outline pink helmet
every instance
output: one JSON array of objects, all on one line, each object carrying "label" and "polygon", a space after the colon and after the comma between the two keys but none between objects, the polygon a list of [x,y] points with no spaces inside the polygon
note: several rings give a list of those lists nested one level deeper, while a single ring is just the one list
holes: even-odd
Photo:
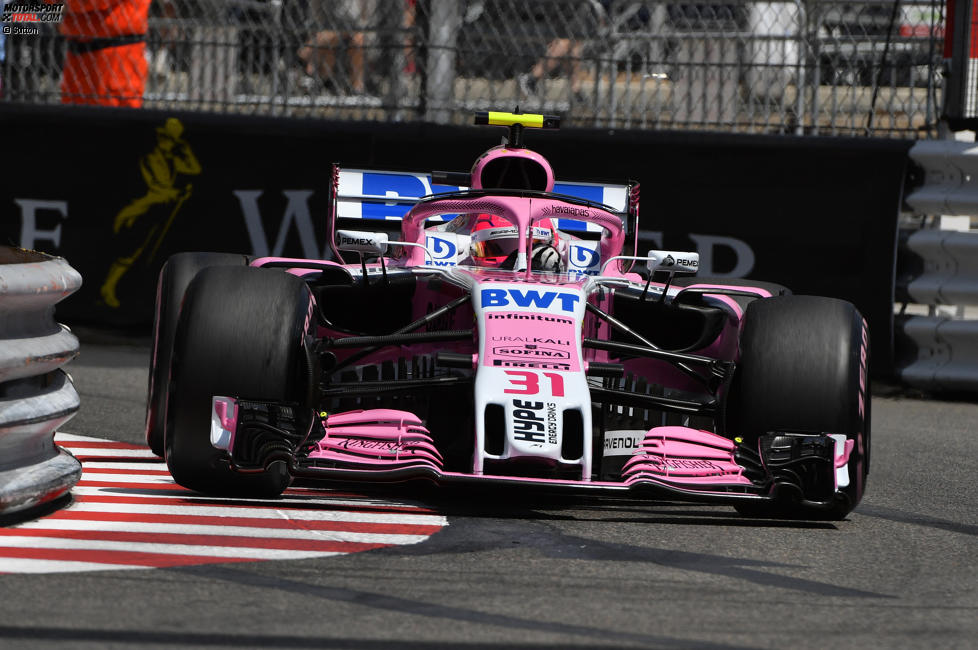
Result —
[{"label": "pink helmet", "polygon": [[[546,158],[534,151],[517,146],[513,147],[504,144],[489,149],[476,160],[471,171],[471,189],[492,189],[552,191],[554,186],[554,172]],[[478,266],[497,268],[514,265],[519,245],[519,237],[515,226],[507,220],[492,214],[479,214],[471,232],[470,256]],[[553,247],[558,244],[559,238],[555,225],[548,219],[534,225],[531,254],[543,247]]]},{"label": "pink helmet", "polygon": [[553,170],[546,158],[534,151],[528,149],[507,147],[507,145],[499,145],[483,153],[475,162],[471,171],[471,185],[473,189],[508,189],[517,190],[524,189],[551,192],[555,183]]}]

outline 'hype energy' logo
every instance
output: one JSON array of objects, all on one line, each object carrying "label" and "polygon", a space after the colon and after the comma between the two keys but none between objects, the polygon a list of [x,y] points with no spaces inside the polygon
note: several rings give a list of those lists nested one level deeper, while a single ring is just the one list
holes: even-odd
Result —
[{"label": "'hype energy' logo", "polygon": [[456,266],[457,244],[450,239],[431,235],[426,235],[426,248],[431,258],[426,257],[425,265],[444,266]]},{"label": "'hype energy' logo", "polygon": [[506,307],[512,304],[521,307],[535,307],[542,310],[550,309],[555,300],[559,303],[559,309],[566,312],[573,312],[576,304],[580,299],[579,294],[551,291],[540,292],[536,290],[500,289],[481,289],[481,307]]}]

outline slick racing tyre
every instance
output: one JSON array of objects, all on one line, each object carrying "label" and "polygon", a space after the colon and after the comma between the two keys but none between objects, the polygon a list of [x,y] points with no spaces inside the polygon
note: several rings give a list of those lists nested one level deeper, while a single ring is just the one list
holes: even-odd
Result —
[{"label": "slick racing tyre", "polygon": [[791,503],[757,507],[737,507],[744,514],[800,518],[841,519],[858,504],[862,496],[869,467],[870,431],[870,397],[868,391],[869,340],[865,321],[851,303],[829,298],[809,296],[784,296],[752,301],[745,314],[740,341],[741,358],[736,370],[726,410],[726,434],[731,437],[739,436],[756,450],[759,437],[770,432],[845,434],[854,443],[848,462],[848,485],[839,487],[829,509],[813,508]]},{"label": "slick racing tyre", "polygon": [[153,348],[150,362],[145,431],[147,444],[155,454],[162,457],[164,452],[164,422],[167,397],[167,386],[172,349],[180,308],[186,289],[196,274],[203,269],[212,266],[246,266],[249,260],[243,255],[222,253],[190,252],[176,254],[170,257],[161,270],[158,282],[153,333]]},{"label": "slick racing tyre", "polygon": [[215,267],[202,270],[188,287],[177,326],[172,358],[165,435],[165,457],[172,476],[181,485],[204,493],[261,496],[278,496],[291,480],[284,461],[276,461],[259,473],[236,473],[230,469],[224,453],[210,444],[210,417],[212,396],[219,395],[265,401],[297,403],[301,407],[309,407],[311,379],[305,337],[314,305],[307,285],[295,276],[279,271],[248,267],[240,268]]}]

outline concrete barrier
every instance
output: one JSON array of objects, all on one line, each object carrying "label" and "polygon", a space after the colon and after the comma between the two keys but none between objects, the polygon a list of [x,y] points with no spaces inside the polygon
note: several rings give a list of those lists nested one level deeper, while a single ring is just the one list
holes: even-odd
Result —
[{"label": "concrete barrier", "polygon": [[0,515],[7,515],[39,505],[65,494],[81,477],[81,465],[73,456],[53,444],[54,431],[74,415],[79,406],[79,398],[68,375],[60,368],[78,354],[78,339],[54,319],[54,306],[81,286],[81,276],[64,259],[21,249],[0,247]]}]

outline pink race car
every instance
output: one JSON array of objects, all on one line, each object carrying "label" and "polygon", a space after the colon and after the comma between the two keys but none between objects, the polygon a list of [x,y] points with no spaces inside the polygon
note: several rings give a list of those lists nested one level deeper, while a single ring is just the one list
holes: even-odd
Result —
[{"label": "pink race car", "polygon": [[[509,127],[507,139],[478,158],[470,173],[405,174],[333,168],[328,260],[251,258],[223,253],[183,253],[170,258],[160,275],[147,416],[147,439],[181,485],[209,494],[278,495],[297,477],[327,481],[407,481],[503,484],[731,504],[744,514],[806,518],[842,518],[861,500],[869,467],[870,401],[867,389],[868,333],[864,320],[850,302],[792,294],[779,284],[691,278],[699,267],[697,253],[654,250],[638,253],[638,184],[560,183],[546,158],[522,146],[525,128],[557,128],[559,118],[528,113],[477,113],[476,123]],[[400,233],[337,227],[375,217],[380,226],[400,223]],[[416,198],[383,187],[403,188],[408,180],[426,189]]]}]

